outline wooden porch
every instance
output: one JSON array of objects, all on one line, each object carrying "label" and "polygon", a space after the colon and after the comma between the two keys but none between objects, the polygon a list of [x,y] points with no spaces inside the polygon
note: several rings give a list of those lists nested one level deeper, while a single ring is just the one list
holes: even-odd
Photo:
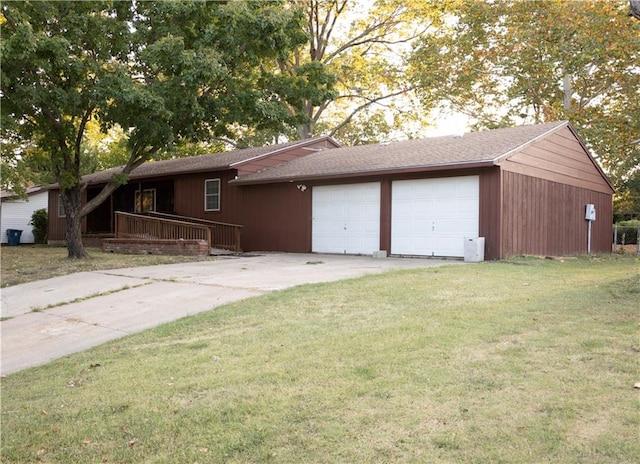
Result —
[{"label": "wooden porch", "polygon": [[223,223],[157,212],[137,213],[130,213],[115,211],[115,239],[135,239],[141,242],[146,241],[169,240],[202,241],[206,242],[212,255],[222,250],[233,253],[242,253],[241,242],[241,235],[242,225]]}]

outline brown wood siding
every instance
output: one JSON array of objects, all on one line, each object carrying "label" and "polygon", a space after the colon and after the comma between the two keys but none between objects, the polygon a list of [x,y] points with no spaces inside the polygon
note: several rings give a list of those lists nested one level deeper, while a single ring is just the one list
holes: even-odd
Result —
[{"label": "brown wood siding", "polygon": [[[48,233],[47,240],[50,242],[57,242],[65,240],[65,231],[66,221],[65,217],[58,217],[58,207],[60,192],[58,189],[49,190],[48,205]],[[82,219],[81,230],[83,234],[87,232],[87,224],[86,217]],[[86,203],[86,189],[82,194],[82,200],[83,204]]]},{"label": "brown wood siding", "polygon": [[[180,215],[243,225],[241,243],[244,251],[264,251],[311,252],[311,189],[302,192],[296,188],[297,184],[291,183],[245,186],[229,185],[229,181],[235,178],[235,171],[224,171],[180,176],[175,178],[175,213]],[[221,179],[220,211],[204,211],[204,186],[207,179]]]},{"label": "brown wood siding", "polygon": [[596,166],[594,161],[575,137],[569,128],[565,128],[543,139],[525,147],[519,152],[498,163],[503,170],[555,182],[604,193],[612,194],[613,190]]},{"label": "brown wood siding", "polygon": [[392,183],[390,179],[385,179],[380,182],[381,188],[380,219],[380,250],[388,251],[386,252],[391,254],[391,215],[392,193]]},{"label": "brown wood siding", "polygon": [[65,224],[66,222],[64,217],[58,217],[58,207],[60,191],[56,189],[48,192],[49,197],[48,202],[48,234],[47,239],[50,241],[60,241],[65,240]]},{"label": "brown wood siding", "polygon": [[501,255],[500,247],[501,243],[501,176],[499,167],[494,167],[482,171],[479,178],[479,236],[485,238],[485,260],[499,259]]},{"label": "brown wood siding", "polygon": [[587,222],[584,217],[586,204],[595,204],[598,219],[592,224],[592,242],[591,249],[593,253],[607,253],[611,251],[612,200],[609,194],[506,171],[502,173],[503,188],[502,245],[500,258],[516,255],[548,255],[553,256],[583,254],[587,252]]},{"label": "brown wood siding", "polygon": [[284,183],[280,184],[249,186],[238,188],[238,206],[241,211],[238,223],[244,225],[242,232],[242,246],[245,251],[276,251],[306,253],[311,252],[311,218],[312,212],[311,189],[308,185],[305,191],[298,190],[296,183]]},{"label": "brown wood siding", "polygon": [[[202,173],[178,176],[175,179],[174,202],[175,214],[184,216],[204,219],[212,221],[232,223],[238,223],[239,217],[239,210],[236,196],[238,189],[234,186],[229,186],[229,181],[235,178],[235,171],[219,171],[215,172]],[[220,179],[220,211],[205,211],[205,201],[204,197],[205,187],[205,181],[209,179]]]},{"label": "brown wood siding", "polygon": [[[310,192],[313,186],[347,184],[362,181],[361,178],[349,178],[336,181],[283,183],[251,186],[240,186],[237,190],[237,199],[239,207],[243,212],[238,218],[237,223],[245,225],[243,232],[243,248],[247,251],[263,250],[267,251],[310,252],[311,248],[312,210]],[[445,172],[445,176],[475,175],[480,175],[480,203],[481,215],[479,227],[486,241],[485,259],[496,259],[499,253],[500,227],[499,229],[500,203],[500,175],[498,167],[489,169]],[[390,251],[391,239],[391,209],[392,181],[428,177],[437,178],[443,175],[420,176],[414,173],[406,176],[374,176],[367,178],[367,182],[381,181],[380,249]],[[300,192],[296,187],[299,183],[307,186],[306,192]],[[483,211],[488,217],[482,217]]]}]

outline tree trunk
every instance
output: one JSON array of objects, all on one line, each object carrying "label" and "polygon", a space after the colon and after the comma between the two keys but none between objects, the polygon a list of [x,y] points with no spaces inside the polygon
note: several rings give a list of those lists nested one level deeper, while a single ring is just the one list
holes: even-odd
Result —
[{"label": "tree trunk", "polygon": [[310,138],[311,138],[312,131],[312,127],[311,123],[307,123],[305,124],[299,125],[297,129],[298,135],[298,139],[301,140],[306,140]]},{"label": "tree trunk", "polygon": [[67,220],[65,234],[68,252],[68,258],[74,258],[78,259],[83,258],[88,258],[89,256],[85,249],[82,241],[81,228],[81,219],[76,216],[71,218],[67,217]]},{"label": "tree trunk", "polygon": [[571,75],[565,74],[563,77],[563,104],[564,108],[567,113],[572,113],[572,100],[573,90],[571,86]]},{"label": "tree trunk", "polygon": [[82,240],[82,233],[81,228],[82,222],[82,218],[79,213],[81,208],[81,190],[78,185],[69,190],[62,190],[61,197],[64,206],[66,219],[65,236],[68,252],[68,258],[73,258],[77,259],[88,258],[89,256],[84,247]]}]

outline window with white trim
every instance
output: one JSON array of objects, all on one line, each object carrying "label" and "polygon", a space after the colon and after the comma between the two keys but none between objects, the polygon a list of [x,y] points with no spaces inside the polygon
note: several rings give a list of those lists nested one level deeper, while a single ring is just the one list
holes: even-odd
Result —
[{"label": "window with white trim", "polygon": [[220,179],[206,179],[205,182],[205,211],[220,211]]}]

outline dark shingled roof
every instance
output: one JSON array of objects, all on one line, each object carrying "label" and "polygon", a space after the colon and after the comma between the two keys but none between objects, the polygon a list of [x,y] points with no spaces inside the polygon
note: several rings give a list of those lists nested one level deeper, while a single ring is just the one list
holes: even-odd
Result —
[{"label": "dark shingled roof", "polygon": [[[186,173],[222,170],[229,169],[231,165],[276,152],[280,150],[309,143],[310,140],[270,145],[259,147],[233,150],[233,151],[160,161],[147,161],[132,172],[129,177],[132,180],[143,178],[163,176]],[[122,166],[83,176],[83,181],[92,184],[106,183],[110,180],[113,174],[121,172]]]},{"label": "dark shingled roof", "polygon": [[458,136],[446,136],[411,140],[379,144],[338,148],[315,153],[250,174],[243,176],[233,183],[264,183],[300,179],[318,178],[402,170],[435,168],[439,167],[492,164],[546,134],[568,125],[567,121],[548,123],[474,132]]},{"label": "dark shingled roof", "polygon": [[[323,150],[249,174],[243,175],[232,183],[266,183],[300,179],[325,178],[404,170],[426,170],[459,166],[490,165],[543,136],[569,124],[566,120],[555,122],[467,133],[462,136],[445,136],[360,146],[336,148]],[[257,157],[266,156],[299,145],[306,145],[314,140],[306,140],[212,154],[170,160],[146,162],[131,173],[130,180],[187,173],[225,170]],[[84,176],[82,180],[92,185],[108,182],[113,174],[122,171],[119,167]]]}]

